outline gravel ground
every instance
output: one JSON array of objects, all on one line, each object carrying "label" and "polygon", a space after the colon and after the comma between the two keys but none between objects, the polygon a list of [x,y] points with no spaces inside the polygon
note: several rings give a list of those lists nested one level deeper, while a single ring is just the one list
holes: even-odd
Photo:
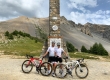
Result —
[{"label": "gravel ground", "polygon": [[[54,77],[50,76],[46,77],[47,76],[42,76],[42,75],[37,73],[35,70],[35,68],[33,68],[32,72],[29,74],[24,74],[21,69],[21,66],[23,62],[25,59],[13,59],[9,57],[5,56],[4,58],[4,56],[0,56],[0,80],[45,80],[43,79],[48,80],[74,80],[72,79],[76,80],[80,80],[73,72],[73,79],[72,77],[68,75],[66,78],[62,79],[61,79]],[[87,63],[89,70],[89,74],[87,78],[83,79],[84,80],[110,80],[110,62],[97,60],[85,60],[86,64]]]}]

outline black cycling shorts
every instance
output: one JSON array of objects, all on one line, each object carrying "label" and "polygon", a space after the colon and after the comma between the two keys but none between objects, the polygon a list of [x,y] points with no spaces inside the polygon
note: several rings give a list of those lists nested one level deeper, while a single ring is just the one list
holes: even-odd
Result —
[{"label": "black cycling shorts", "polygon": [[62,58],[56,57],[55,60],[56,58],[56,62],[58,62],[62,63]]},{"label": "black cycling shorts", "polygon": [[55,57],[53,56],[50,57],[49,55],[48,62],[56,62]]}]

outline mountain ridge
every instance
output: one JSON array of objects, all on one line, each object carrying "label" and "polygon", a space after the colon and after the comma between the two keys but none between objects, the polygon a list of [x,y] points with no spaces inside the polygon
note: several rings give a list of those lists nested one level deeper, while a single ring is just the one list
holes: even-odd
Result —
[{"label": "mountain ridge", "polygon": [[[63,15],[61,18],[60,26],[61,34],[63,37],[65,41],[69,41],[70,42],[80,51],[81,46],[84,45],[88,50],[95,42],[99,43],[103,43],[102,44],[109,53],[110,53],[109,45],[110,45],[109,31],[107,32],[105,32],[109,29],[109,25],[101,25],[97,24],[87,23],[85,25],[79,24],[81,23],[77,24],[76,23],[70,20],[67,20]],[[49,33],[49,20],[48,16],[47,18],[29,18],[25,16],[20,16],[20,17],[6,21],[2,22],[0,22],[0,33],[2,33],[6,31],[12,32],[12,31],[16,30],[28,33],[32,36],[36,37],[40,37],[38,28],[40,28],[44,33],[48,35]],[[107,36],[105,35],[108,34]]]}]

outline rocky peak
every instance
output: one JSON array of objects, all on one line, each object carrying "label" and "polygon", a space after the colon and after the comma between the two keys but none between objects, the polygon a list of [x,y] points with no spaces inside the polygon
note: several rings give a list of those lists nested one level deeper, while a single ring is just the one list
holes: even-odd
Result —
[{"label": "rocky peak", "polygon": [[68,22],[74,27],[76,27],[75,21],[74,23],[72,20],[68,20]]},{"label": "rocky peak", "polygon": [[61,16],[61,22],[63,20],[67,21],[67,19],[63,16]]},{"label": "rocky peak", "polygon": [[81,32],[82,32],[90,36],[92,36],[91,32],[89,28],[89,25],[87,24],[85,24],[84,27],[81,27]]},{"label": "rocky peak", "polygon": [[64,24],[69,25],[69,23],[67,19],[63,16],[61,16],[60,20],[60,24]]}]

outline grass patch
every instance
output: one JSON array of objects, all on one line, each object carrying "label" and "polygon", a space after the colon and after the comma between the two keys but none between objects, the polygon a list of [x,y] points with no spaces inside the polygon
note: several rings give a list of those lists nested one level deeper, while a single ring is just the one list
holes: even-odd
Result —
[{"label": "grass patch", "polygon": [[7,55],[13,55],[11,54],[16,55],[23,56],[27,54],[30,54],[34,56],[39,56],[41,52],[43,44],[44,43],[39,42],[35,43],[35,40],[33,40],[27,37],[21,37],[23,38],[18,38],[15,42],[15,40],[8,41],[7,43],[0,44],[3,46],[0,46],[0,50],[5,52],[3,53]]},{"label": "grass patch", "polygon": [[86,53],[77,52],[73,53],[69,53],[70,57],[73,58],[78,58],[91,59],[99,59],[97,56],[89,53]]},{"label": "grass patch", "polygon": [[102,57],[110,60],[110,56],[104,56]]}]

